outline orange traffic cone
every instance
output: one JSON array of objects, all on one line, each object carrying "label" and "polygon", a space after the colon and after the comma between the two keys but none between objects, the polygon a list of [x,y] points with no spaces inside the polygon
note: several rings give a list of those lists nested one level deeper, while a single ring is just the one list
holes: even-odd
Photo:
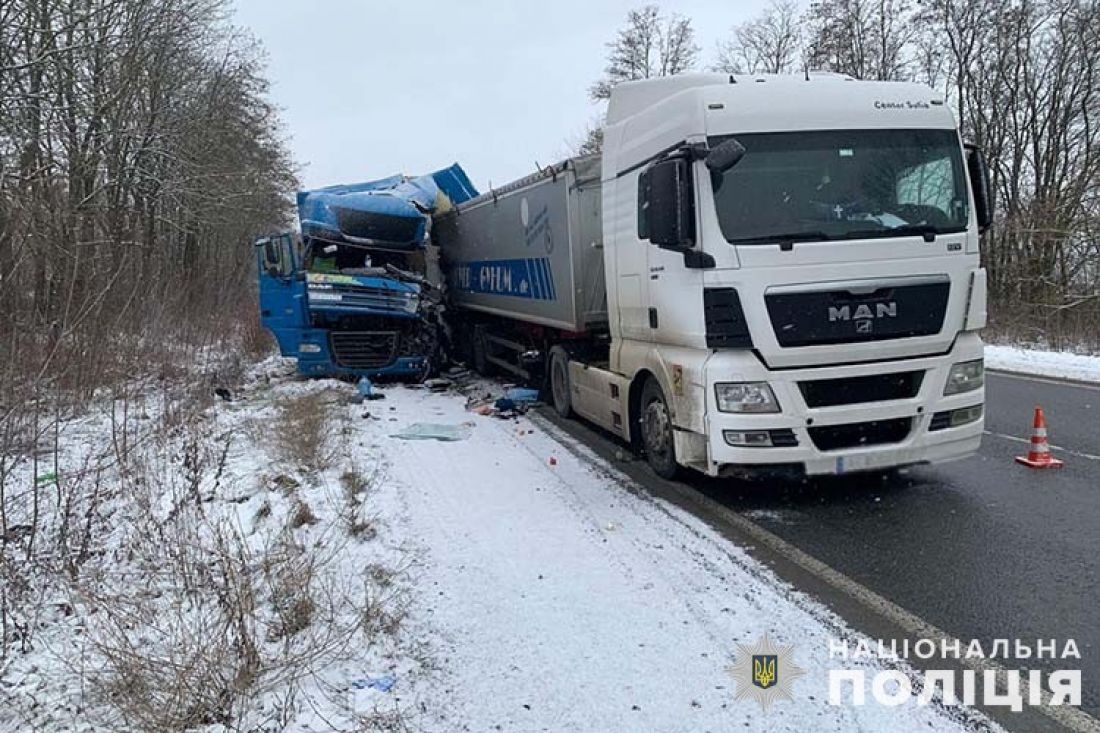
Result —
[{"label": "orange traffic cone", "polygon": [[1052,456],[1048,442],[1046,424],[1042,407],[1036,406],[1034,414],[1033,434],[1030,440],[1031,446],[1027,456],[1015,456],[1016,462],[1034,468],[1062,468],[1064,462]]}]

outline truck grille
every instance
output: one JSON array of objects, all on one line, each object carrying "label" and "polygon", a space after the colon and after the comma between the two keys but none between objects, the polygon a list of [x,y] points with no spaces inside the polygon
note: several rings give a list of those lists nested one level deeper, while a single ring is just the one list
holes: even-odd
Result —
[{"label": "truck grille", "polygon": [[799,382],[798,386],[808,407],[814,408],[914,398],[919,391],[924,375],[924,371],[912,371],[877,375],[817,380]]},{"label": "truck grille", "polygon": [[[394,311],[411,316],[415,316],[415,309],[409,310],[407,307],[410,302],[416,303],[417,294],[391,288],[385,288],[356,285],[346,285],[338,284],[332,286],[331,291],[341,294],[341,300],[337,303],[342,307],[360,307],[378,310]],[[324,301],[320,301],[317,305],[311,303],[312,307],[323,307],[328,304]]]},{"label": "truck grille", "polygon": [[900,418],[829,426],[809,427],[808,432],[813,443],[819,450],[826,451],[896,443],[903,441],[909,435],[912,424],[912,417]]},{"label": "truck grille", "polygon": [[338,365],[345,368],[360,369],[382,368],[391,365],[396,358],[399,338],[397,332],[357,332],[335,331],[330,333],[330,345],[334,359]]},{"label": "truck grille", "polygon": [[863,342],[933,335],[942,331],[950,290],[950,281],[936,279],[915,284],[886,286],[869,292],[841,287],[817,291],[796,289],[785,292],[782,287],[765,294],[766,308],[780,347],[792,347]]}]

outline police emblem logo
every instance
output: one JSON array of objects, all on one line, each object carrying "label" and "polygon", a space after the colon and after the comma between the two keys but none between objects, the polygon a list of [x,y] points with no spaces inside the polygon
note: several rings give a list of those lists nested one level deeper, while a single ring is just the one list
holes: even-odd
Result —
[{"label": "police emblem logo", "polygon": [[737,644],[735,664],[728,668],[737,683],[735,699],[754,698],[766,712],[777,699],[793,700],[792,687],[794,681],[806,672],[794,662],[794,645],[778,646],[766,634],[753,645]]},{"label": "police emblem logo", "polygon": [[753,684],[760,688],[765,689],[777,684],[776,672],[777,668],[777,655],[771,654],[754,654],[752,657],[752,680]]}]

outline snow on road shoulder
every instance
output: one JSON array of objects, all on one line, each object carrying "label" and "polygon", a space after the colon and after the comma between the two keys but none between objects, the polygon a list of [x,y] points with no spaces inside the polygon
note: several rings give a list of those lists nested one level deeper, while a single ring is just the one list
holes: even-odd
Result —
[{"label": "snow on road shoulder", "polygon": [[[458,393],[394,385],[383,388],[384,400],[355,403],[353,386],[333,380],[298,381],[276,363],[261,366],[234,399],[179,411],[152,389],[130,404],[133,428],[111,429],[114,410],[102,404],[60,425],[56,473],[43,478],[25,461],[7,474],[7,570],[21,572],[20,637],[0,659],[0,688],[11,703],[0,707],[0,731],[243,730],[605,731],[766,729],[775,733],[835,730],[946,731],[996,729],[973,711],[909,703],[896,707],[827,705],[828,639],[860,639],[818,603],[792,588],[695,517],[633,488],[621,474],[564,435],[524,417],[506,420],[471,413]],[[808,672],[765,714],[754,700],[735,699],[735,649],[764,636],[794,648],[794,661]],[[35,490],[71,497],[71,507],[30,534],[11,531],[36,517],[21,496]],[[68,565],[54,562],[69,527],[83,527],[85,549]],[[877,661],[844,662],[874,675]]]},{"label": "snow on road shoulder", "polygon": [[[894,708],[827,705],[828,638],[858,639],[824,608],[780,581],[740,549],[691,516],[662,501],[629,491],[612,467],[587,459],[585,449],[571,450],[527,418],[504,420],[471,415],[458,396],[404,388],[386,389],[389,418],[362,426],[382,448],[393,490],[401,494],[409,530],[423,549],[415,613],[427,619],[445,648],[444,687],[422,697],[448,720],[447,729],[526,731],[710,730],[755,729],[774,731],[843,730],[942,731],[994,727],[975,713],[916,705],[915,700]],[[794,701],[779,701],[765,714],[752,699],[734,700],[735,684],[729,670],[737,643],[751,644],[766,633],[779,644],[793,644],[795,659],[808,673],[794,684]],[[457,442],[407,441],[392,437],[400,428],[419,422],[468,425],[468,438]],[[876,662],[846,662],[874,674]]]},{"label": "snow on road shoulder", "polygon": [[991,369],[1065,379],[1093,382],[1100,382],[1100,356],[1083,355],[1066,352],[1036,350],[1010,346],[987,344],[985,348],[985,363],[987,368]]}]

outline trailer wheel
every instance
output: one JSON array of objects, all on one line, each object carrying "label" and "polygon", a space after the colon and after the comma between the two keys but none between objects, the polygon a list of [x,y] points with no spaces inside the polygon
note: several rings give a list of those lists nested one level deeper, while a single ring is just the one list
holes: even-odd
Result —
[{"label": "trailer wheel", "polygon": [[655,379],[649,377],[643,388],[640,407],[640,419],[642,443],[648,463],[658,476],[668,479],[674,478],[678,472],[678,465],[676,461],[673,434],[673,425],[666,401],[660,386]]},{"label": "trailer wheel", "polygon": [[475,325],[472,330],[472,364],[475,371],[483,376],[489,376],[489,372],[490,364],[486,358],[488,347],[484,326]]},{"label": "trailer wheel", "polygon": [[563,418],[572,417],[573,411],[571,404],[571,389],[568,366],[569,356],[562,346],[555,346],[550,349],[549,360],[549,378],[552,401],[556,412]]}]

